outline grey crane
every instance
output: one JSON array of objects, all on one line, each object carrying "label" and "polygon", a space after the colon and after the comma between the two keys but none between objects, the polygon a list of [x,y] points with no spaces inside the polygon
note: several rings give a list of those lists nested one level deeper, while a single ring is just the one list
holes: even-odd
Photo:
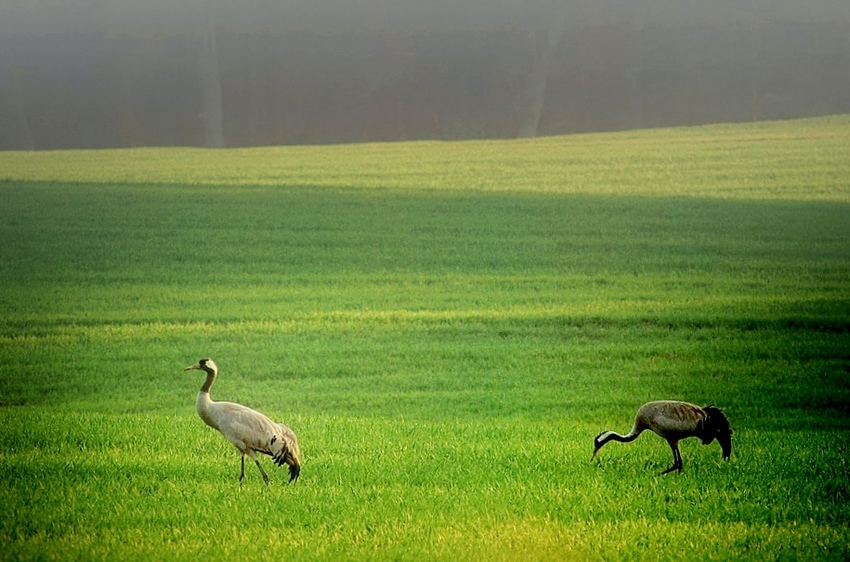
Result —
[{"label": "grey crane", "polygon": [[624,436],[612,431],[603,431],[594,440],[594,450],[591,460],[595,457],[600,448],[610,441],[629,442],[633,441],[645,430],[650,430],[667,440],[672,450],[674,459],[673,465],[661,474],[666,474],[675,470],[682,471],[682,460],[678,445],[680,440],[691,437],[699,437],[704,445],[708,445],[716,439],[721,447],[724,460],[728,460],[732,450],[732,432],[727,418],[720,408],[712,406],[700,407],[687,402],[666,400],[648,402],[640,407],[635,417],[634,424],[629,434]]},{"label": "grey crane", "polygon": [[212,359],[204,358],[194,365],[188,366],[184,370],[201,370],[207,373],[206,379],[197,396],[196,407],[199,416],[206,424],[222,433],[241,453],[241,473],[239,478],[240,486],[245,476],[245,455],[249,456],[256,464],[266,484],[269,485],[269,478],[258,459],[256,453],[262,453],[270,456],[279,467],[285,463],[289,466],[290,483],[298,479],[301,465],[301,456],[297,438],[293,431],[285,425],[276,423],[263,414],[245,406],[233,402],[213,401],[210,397],[210,389],[218,373],[218,367]]}]

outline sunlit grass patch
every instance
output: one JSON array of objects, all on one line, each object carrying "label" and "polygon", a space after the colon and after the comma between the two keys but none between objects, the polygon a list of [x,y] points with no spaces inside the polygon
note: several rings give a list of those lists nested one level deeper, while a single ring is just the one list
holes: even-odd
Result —
[{"label": "sunlit grass patch", "polygon": [[208,151],[188,148],[149,148],[93,151],[13,152],[0,153],[0,179],[55,183],[140,184],[149,192],[161,191],[163,187],[183,185],[212,198],[236,194],[264,195],[283,186],[340,192],[355,189],[386,191],[471,191],[646,196],[718,197],[736,199],[833,200],[849,201],[845,183],[850,167],[845,158],[850,140],[847,115],[816,119],[567,136],[514,141],[421,142],[297,147],[270,147]]}]

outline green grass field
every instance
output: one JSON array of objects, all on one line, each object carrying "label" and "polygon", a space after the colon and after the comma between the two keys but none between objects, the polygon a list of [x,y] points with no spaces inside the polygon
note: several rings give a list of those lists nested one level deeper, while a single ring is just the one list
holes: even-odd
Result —
[{"label": "green grass field", "polygon": [[[0,154],[0,559],[183,560],[595,560],[847,560],[850,549],[850,115],[820,119],[493,142],[414,143],[228,150],[163,149]],[[182,369],[208,355],[222,368],[212,398],[248,404],[293,427],[300,439],[305,463],[298,484],[286,486],[287,473],[263,459],[273,481],[267,489],[253,465],[240,489],[238,452],[197,417],[193,404],[202,376]],[[683,441],[684,473],[658,476],[673,460],[666,442],[649,432],[632,444],[611,443],[591,462],[592,438],[604,428],[626,432],[640,403],[662,397],[723,406],[735,431],[733,456],[724,464],[718,446]]]}]

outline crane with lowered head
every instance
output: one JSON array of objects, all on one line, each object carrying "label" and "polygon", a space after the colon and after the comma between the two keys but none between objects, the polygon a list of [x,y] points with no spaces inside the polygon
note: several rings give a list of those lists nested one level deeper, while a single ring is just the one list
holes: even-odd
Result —
[{"label": "crane with lowered head", "polygon": [[277,466],[288,464],[291,483],[298,479],[301,467],[301,456],[298,441],[293,431],[285,425],[276,423],[263,414],[250,408],[233,402],[213,401],[210,397],[210,389],[218,373],[218,367],[212,359],[206,357],[193,365],[188,366],[184,370],[201,370],[206,372],[206,379],[197,396],[196,407],[199,416],[206,424],[222,433],[241,453],[241,473],[239,478],[240,486],[245,476],[245,456],[247,455],[254,461],[267,485],[269,484],[269,478],[259,461],[256,453],[261,453],[271,456]]},{"label": "crane with lowered head", "polygon": [[682,460],[678,445],[680,440],[691,437],[699,437],[704,445],[708,445],[716,439],[721,447],[724,460],[728,460],[732,450],[732,431],[727,418],[720,408],[712,406],[700,407],[687,402],[668,400],[647,402],[638,409],[631,432],[624,436],[612,431],[604,431],[594,438],[594,449],[591,461],[595,457],[600,448],[610,441],[629,442],[633,441],[645,430],[651,430],[666,440],[672,449],[674,460],[673,465],[661,474],[666,474],[675,470],[682,471]]}]

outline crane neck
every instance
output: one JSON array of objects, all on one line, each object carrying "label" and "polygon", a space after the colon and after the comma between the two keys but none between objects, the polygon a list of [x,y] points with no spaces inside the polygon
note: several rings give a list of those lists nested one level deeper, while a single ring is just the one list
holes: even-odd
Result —
[{"label": "crane neck", "polygon": [[198,393],[196,401],[196,410],[200,418],[208,425],[218,430],[218,424],[212,411],[214,403],[211,399],[208,391],[204,391],[203,389]]},{"label": "crane neck", "polygon": [[200,390],[200,392],[208,394],[213,383],[216,377],[216,371],[212,370],[207,371],[207,376],[205,381],[203,385]]},{"label": "crane neck", "polygon": [[621,435],[613,431],[604,432],[596,438],[599,447],[612,440],[627,443],[635,440],[641,432],[633,428],[628,435]]}]

